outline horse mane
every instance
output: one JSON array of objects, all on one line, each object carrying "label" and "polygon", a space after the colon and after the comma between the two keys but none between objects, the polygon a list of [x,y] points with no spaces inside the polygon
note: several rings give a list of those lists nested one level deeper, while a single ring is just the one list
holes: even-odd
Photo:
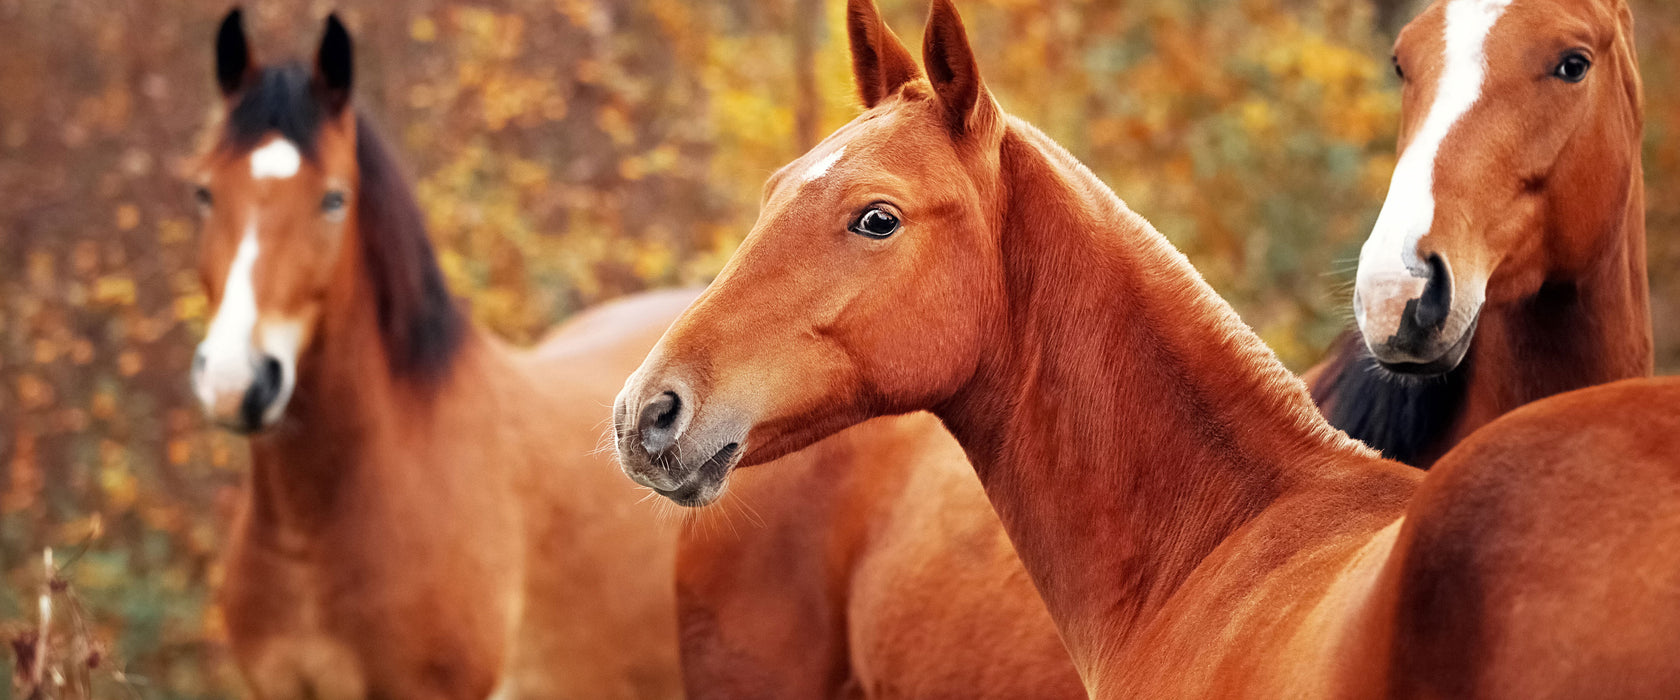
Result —
[{"label": "horse mane", "polygon": [[466,323],[462,310],[451,295],[439,268],[420,208],[393,155],[365,116],[356,114],[357,161],[360,180],[356,203],[357,226],[364,264],[375,293],[381,336],[392,368],[398,375],[434,379],[448,369],[462,344]]},{"label": "horse mane", "polygon": [[[444,375],[460,349],[466,326],[464,314],[448,290],[425,227],[423,215],[394,156],[365,115],[354,114],[359,182],[354,204],[360,254],[375,300],[380,335],[390,369],[398,376],[429,381]],[[239,97],[227,119],[224,146],[245,150],[273,132],[291,141],[307,159],[316,158],[319,134],[328,114],[313,90],[310,74],[301,64],[289,63],[263,69]]]},{"label": "horse mane", "polygon": [[1313,398],[1333,426],[1382,453],[1385,457],[1416,466],[1440,445],[1463,407],[1471,358],[1467,355],[1458,367],[1438,378],[1414,378],[1397,376],[1380,367],[1356,331],[1342,333],[1332,346],[1334,354],[1320,377],[1311,388]]}]

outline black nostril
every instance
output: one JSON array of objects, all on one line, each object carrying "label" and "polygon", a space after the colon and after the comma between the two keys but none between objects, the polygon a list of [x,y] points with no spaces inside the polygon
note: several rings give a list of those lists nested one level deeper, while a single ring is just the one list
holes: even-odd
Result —
[{"label": "black nostril", "polygon": [[283,380],[283,373],[281,365],[275,358],[265,355],[259,362],[256,368],[255,376],[241,403],[241,419],[247,428],[254,429],[262,425],[264,413],[279,396]]},{"label": "black nostril", "polygon": [[1451,274],[1443,258],[1438,254],[1430,254],[1426,260],[1429,270],[1429,278],[1415,308],[1415,324],[1419,330],[1438,331],[1443,328],[1451,309],[1452,295],[1452,286]]},{"label": "black nostril", "polygon": [[651,455],[656,455],[670,448],[675,442],[677,432],[674,428],[682,410],[682,401],[675,393],[667,391],[647,402],[641,411],[638,422],[638,429],[644,449]]}]

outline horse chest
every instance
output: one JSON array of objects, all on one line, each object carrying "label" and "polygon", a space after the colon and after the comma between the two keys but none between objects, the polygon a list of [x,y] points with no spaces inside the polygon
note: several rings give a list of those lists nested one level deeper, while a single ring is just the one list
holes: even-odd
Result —
[{"label": "horse chest", "polygon": [[278,556],[247,552],[234,561],[224,593],[224,608],[233,645],[253,689],[260,697],[280,699],[298,698],[353,699],[366,697],[367,673],[360,655],[349,641],[331,633],[321,601],[318,567]]},{"label": "horse chest", "polygon": [[280,699],[297,698],[314,698],[320,700],[359,700],[368,696],[364,669],[355,652],[342,642],[328,635],[319,633],[295,633],[271,638],[259,644],[246,665],[249,683],[260,697]]},{"label": "horse chest", "polygon": [[421,587],[403,587],[399,581],[356,580],[356,575],[333,567],[278,556],[243,556],[230,567],[224,602],[232,645],[252,687],[260,697],[273,699],[358,700],[371,696],[426,698],[482,698],[494,683],[495,663],[480,652],[487,646],[457,626],[437,624],[438,615],[427,615],[427,609],[449,616]]}]

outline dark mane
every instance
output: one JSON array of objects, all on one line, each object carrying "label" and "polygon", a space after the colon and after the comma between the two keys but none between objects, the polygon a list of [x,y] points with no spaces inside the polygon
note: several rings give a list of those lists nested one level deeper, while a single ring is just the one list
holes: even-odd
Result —
[{"label": "dark mane", "polygon": [[317,138],[325,116],[323,106],[315,97],[310,74],[302,65],[294,62],[265,68],[242,90],[226,121],[224,145],[240,150],[252,148],[268,134],[277,133],[294,144],[305,157],[314,157]]},{"label": "dark mane", "polygon": [[1447,432],[1461,411],[1467,383],[1469,358],[1440,378],[1416,379],[1398,377],[1381,368],[1367,350],[1357,331],[1348,331],[1333,344],[1334,358],[1311,388],[1313,398],[1332,425],[1382,453],[1386,457],[1417,466],[1429,466],[1419,462],[1434,456]]},{"label": "dark mane", "polygon": [[355,205],[362,258],[376,298],[380,332],[390,364],[396,374],[424,379],[436,378],[446,372],[462,343],[465,327],[463,312],[449,292],[435,258],[422,213],[391,152],[364,116],[356,115],[357,162],[361,179]]}]

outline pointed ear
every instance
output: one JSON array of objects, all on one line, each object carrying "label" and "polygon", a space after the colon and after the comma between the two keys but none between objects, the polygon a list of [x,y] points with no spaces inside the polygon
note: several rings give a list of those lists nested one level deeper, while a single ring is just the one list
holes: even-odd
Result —
[{"label": "pointed ear", "polygon": [[350,35],[335,14],[330,14],[326,20],[323,38],[318,52],[314,78],[314,87],[331,115],[337,116],[348,103],[351,93],[353,70],[353,50]]},{"label": "pointed ear", "polygon": [[255,66],[243,26],[241,9],[235,6],[226,16],[220,25],[215,43],[216,73],[218,84],[224,97],[230,97],[242,89],[255,72]]},{"label": "pointed ear", "polygon": [[871,108],[895,92],[906,83],[921,77],[921,72],[910,53],[884,22],[873,0],[848,0],[847,25],[855,80],[861,101],[866,108]]},{"label": "pointed ear", "polygon": [[959,135],[969,132],[994,117],[995,106],[984,88],[962,21],[951,0],[933,0],[923,44],[923,60],[934,91],[947,116],[953,133]]}]

